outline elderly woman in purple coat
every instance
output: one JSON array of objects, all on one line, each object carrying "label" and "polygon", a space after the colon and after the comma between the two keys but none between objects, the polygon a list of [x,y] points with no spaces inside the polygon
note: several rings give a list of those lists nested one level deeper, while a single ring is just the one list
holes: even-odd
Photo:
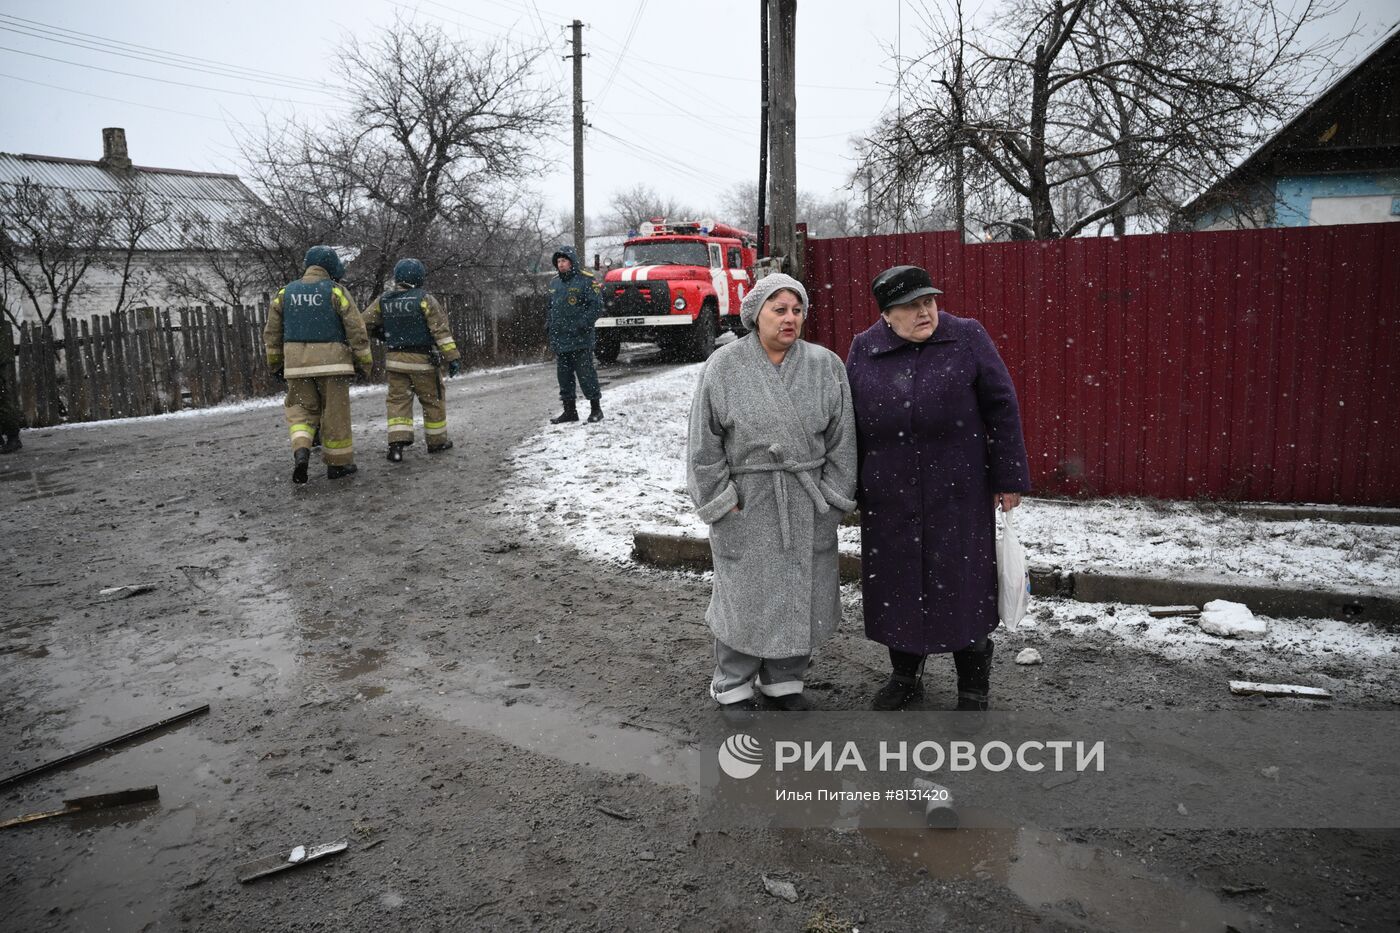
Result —
[{"label": "elderly woman in purple coat", "polygon": [[935,289],[925,269],[899,265],[881,273],[871,284],[882,318],[854,338],[847,360],[858,437],[858,498],[861,514],[863,604],[867,637],[888,647],[893,671],[872,702],[875,710],[898,710],[922,695],[922,671],[928,654],[952,653],[957,674],[959,710],[987,710],[993,643],[988,636],[998,624],[995,549],[995,508],[1014,509],[1030,485],[1016,393],[1006,367],[981,323],[939,311]]}]

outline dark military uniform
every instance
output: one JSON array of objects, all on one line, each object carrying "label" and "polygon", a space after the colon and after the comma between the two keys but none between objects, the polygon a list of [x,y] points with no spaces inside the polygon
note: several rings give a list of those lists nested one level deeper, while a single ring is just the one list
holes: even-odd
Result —
[{"label": "dark military uniform", "polygon": [[556,354],[558,383],[565,414],[559,420],[576,420],[575,399],[575,379],[585,398],[592,402],[596,421],[602,417],[599,403],[601,392],[593,359],[596,321],[604,311],[600,287],[592,271],[581,267],[575,250],[569,246],[563,246],[553,254],[552,264],[562,257],[571,261],[572,269],[567,275],[557,274],[549,283],[550,292],[546,330],[551,350]]},{"label": "dark military uniform", "polygon": [[19,436],[22,425],[22,418],[19,406],[19,397],[15,366],[15,350],[10,323],[0,318],[0,453],[13,453],[22,447]]}]

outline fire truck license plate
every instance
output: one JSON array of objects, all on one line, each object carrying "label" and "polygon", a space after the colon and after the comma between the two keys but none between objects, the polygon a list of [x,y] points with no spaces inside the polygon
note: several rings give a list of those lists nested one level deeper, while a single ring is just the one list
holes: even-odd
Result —
[{"label": "fire truck license plate", "polygon": [[643,317],[620,317],[616,319],[617,325],[618,326],[644,325],[646,319]]}]

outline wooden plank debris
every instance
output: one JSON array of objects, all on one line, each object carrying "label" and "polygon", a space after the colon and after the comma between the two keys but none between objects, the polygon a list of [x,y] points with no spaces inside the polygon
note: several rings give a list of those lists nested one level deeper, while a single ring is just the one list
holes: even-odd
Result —
[{"label": "wooden plank debris", "polygon": [[313,861],[344,852],[348,847],[348,839],[312,846],[297,846],[288,854],[267,857],[242,864],[237,868],[238,880],[245,884],[263,877],[293,868],[299,867]]},{"label": "wooden plank debris", "polygon": [[116,596],[120,598],[126,598],[155,590],[157,585],[149,583],[138,583],[104,588],[99,591],[99,596]]},{"label": "wooden plank debris", "polygon": [[131,789],[64,800],[65,806],[61,809],[34,813],[0,821],[0,830],[57,817],[141,803],[159,799],[158,786],[151,786]]},{"label": "wooden plank debris", "polygon": [[33,777],[65,766],[108,750],[124,743],[209,712],[210,707],[207,703],[154,723],[85,748],[54,760],[4,778],[0,780],[0,789],[16,784]]}]

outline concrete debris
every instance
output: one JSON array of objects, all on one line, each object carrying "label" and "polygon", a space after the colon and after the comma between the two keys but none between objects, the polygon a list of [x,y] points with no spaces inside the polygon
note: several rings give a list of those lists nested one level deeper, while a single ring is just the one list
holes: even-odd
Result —
[{"label": "concrete debris", "polygon": [[1015,656],[1015,663],[1019,665],[1037,665],[1041,664],[1043,660],[1039,651],[1034,648],[1028,647],[1023,649]]},{"label": "concrete debris", "polygon": [[770,895],[781,899],[789,903],[795,903],[798,899],[798,892],[793,883],[772,879],[765,875],[761,876],[766,892]]},{"label": "concrete debris", "polygon": [[1200,628],[1207,633],[1228,638],[1256,639],[1265,637],[1267,627],[1264,621],[1256,618],[1250,609],[1244,604],[1225,600],[1213,600],[1206,603],[1200,615]]}]

